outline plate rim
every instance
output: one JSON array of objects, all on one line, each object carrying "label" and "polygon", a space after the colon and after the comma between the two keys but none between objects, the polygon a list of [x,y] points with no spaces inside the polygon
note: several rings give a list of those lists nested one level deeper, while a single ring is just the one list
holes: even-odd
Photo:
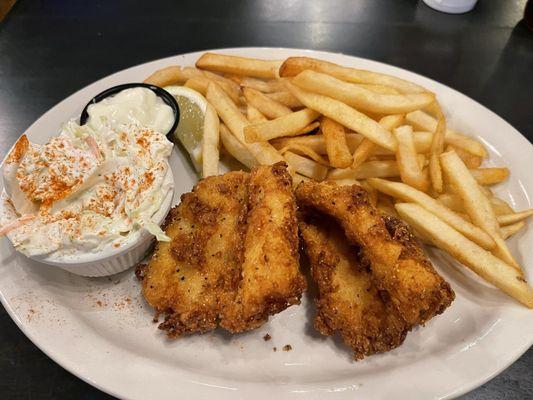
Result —
[{"label": "plate rim", "polygon": [[[200,50],[177,54],[150,60],[127,67],[102,77],[71,93],[66,97],[47,110],[29,125],[23,132],[28,131],[49,113],[62,105],[79,93],[104,80],[115,78],[129,70],[134,69],[152,63],[161,63],[179,57],[188,57],[205,52],[254,52],[259,50],[270,51],[291,51],[318,56],[322,54],[347,57],[356,60],[369,61],[386,67],[408,72],[418,78],[443,87],[454,94],[462,97],[482,108],[484,112],[491,114],[503,121],[517,133],[523,143],[527,143],[529,150],[533,152],[533,144],[517,129],[505,119],[476,100],[445,84],[408,69],[376,60],[340,52],[321,50],[286,47],[264,46],[244,46],[240,47],[229,47]],[[36,336],[17,315],[2,291],[0,289],[0,301],[13,321],[22,332],[32,343],[57,364],[80,379],[103,392],[119,398],[133,399],[137,397],[126,396],[91,379],[76,368],[77,363],[72,364],[68,359],[55,351],[52,347],[41,344]],[[442,399],[455,398],[479,387],[504,371],[526,352],[533,344],[533,334],[528,341],[524,340],[518,347],[514,346],[515,350],[511,356],[491,371],[481,376],[469,384],[458,387],[438,398]],[[251,383],[259,387],[269,385],[268,383]],[[311,395],[322,392],[316,391],[307,394]],[[6,155],[11,151],[12,146]]]}]

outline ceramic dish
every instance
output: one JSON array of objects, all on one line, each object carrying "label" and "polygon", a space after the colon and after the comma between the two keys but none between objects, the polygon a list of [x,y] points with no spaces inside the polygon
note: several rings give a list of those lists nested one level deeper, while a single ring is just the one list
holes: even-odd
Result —
[{"label": "ceramic dish", "polygon": [[[386,354],[369,357],[361,362],[352,362],[350,352],[335,339],[321,337],[312,328],[313,309],[311,298],[306,293],[300,306],[294,306],[275,316],[261,328],[245,334],[231,336],[220,331],[168,341],[151,321],[152,311],[142,299],[139,285],[131,270],[110,278],[86,279],[31,261],[16,252],[4,238],[0,243],[0,297],[6,309],[25,334],[50,357],[72,373],[104,391],[124,399],[158,399],[191,398],[318,399],[389,398],[434,399],[452,398],[479,386],[503,370],[531,346],[533,339],[533,313],[455,264],[440,252],[431,250],[430,255],[437,269],[451,284],[457,296],[451,307],[424,327],[411,332],[402,346]],[[346,65],[388,73],[420,84],[435,92],[448,115],[450,126],[483,140],[490,154],[490,163],[507,165],[511,170],[511,178],[504,184],[496,187],[497,194],[519,209],[532,208],[529,194],[533,192],[533,147],[520,133],[498,116],[475,101],[446,86],[416,74],[377,62],[340,54],[292,49],[256,48],[212,50],[236,55],[275,59],[296,55],[307,55]],[[106,88],[123,83],[140,81],[157,69],[173,64],[193,65],[201,52],[162,59],[125,70],[98,81],[65,99],[34,123],[27,131],[33,140],[43,141],[42,132],[56,131],[62,121],[80,112],[88,99]],[[174,203],[196,183],[197,177],[186,155],[176,148],[170,161],[175,180]],[[529,278],[533,278],[533,230],[527,229],[510,240],[511,249],[525,269]],[[292,345],[292,351],[281,351],[286,344]],[[271,334],[272,340],[263,341],[265,333]]]}]

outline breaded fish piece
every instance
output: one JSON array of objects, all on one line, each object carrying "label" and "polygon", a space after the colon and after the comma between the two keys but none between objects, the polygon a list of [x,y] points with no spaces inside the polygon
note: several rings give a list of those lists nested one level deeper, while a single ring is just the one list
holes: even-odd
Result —
[{"label": "breaded fish piece", "polygon": [[312,211],[300,213],[299,224],[300,232],[304,242],[305,251],[310,261],[312,277],[318,288],[318,294],[315,300],[317,311],[314,324],[316,329],[323,335],[333,335],[338,332],[346,345],[352,348],[355,359],[360,359],[373,354],[388,351],[397,347],[403,343],[409,328],[399,315],[386,292],[380,292],[374,283],[368,266],[358,257],[360,249],[350,244],[343,231],[336,222],[330,218]]},{"label": "breaded fish piece", "polygon": [[171,337],[197,332],[204,332],[216,328],[223,305],[221,301],[225,292],[232,290],[240,275],[242,261],[243,239],[245,233],[248,208],[248,190],[249,174],[242,172],[231,172],[222,176],[216,176],[201,180],[192,192],[182,195],[180,204],[172,209],[167,217],[163,228],[172,240],[168,242],[159,242],[153,255],[144,273],[143,284],[143,293],[148,303],[159,313],[167,314],[165,320],[160,326]]},{"label": "breaded fish piece", "polygon": [[349,241],[361,247],[365,256],[370,261],[373,280],[378,288],[388,292],[394,305],[406,323],[412,326],[424,323],[447,308],[454,299],[454,293],[447,282],[437,273],[414,237],[395,233],[391,236],[377,209],[370,204],[366,190],[357,185],[349,186],[339,186],[332,182],[303,182],[297,187],[295,194],[299,204],[319,211],[331,216],[342,226]]},{"label": "breaded fish piece", "polygon": [[158,243],[154,255],[142,273],[143,293],[147,301],[158,313],[165,314],[165,321],[159,326],[171,337],[215,329],[218,324],[233,332],[239,332],[254,328],[265,322],[268,316],[298,302],[304,287],[298,261],[296,234],[295,203],[290,188],[286,183],[288,176],[285,163],[269,166],[263,166],[253,170],[251,174],[243,172],[233,172],[201,180],[191,193],[184,194],[179,205],[173,208],[166,220],[164,228],[171,241]]},{"label": "breaded fish piece", "polygon": [[255,328],[267,321],[269,315],[275,314],[294,304],[298,304],[300,297],[307,285],[299,269],[298,236],[298,228],[296,218],[296,204],[292,189],[292,179],[283,163],[270,166],[261,166],[253,169],[250,175],[247,228],[244,244],[244,257],[240,281],[236,296],[227,302],[221,317],[221,326],[231,332],[241,332]]}]

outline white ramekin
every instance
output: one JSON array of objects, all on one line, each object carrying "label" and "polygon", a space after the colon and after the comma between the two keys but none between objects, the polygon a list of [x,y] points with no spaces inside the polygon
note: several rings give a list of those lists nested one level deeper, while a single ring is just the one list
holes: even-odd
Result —
[{"label": "white ramekin", "polygon": [[[118,248],[111,246],[95,253],[81,253],[67,257],[57,257],[52,255],[28,257],[33,260],[50,265],[56,266],[77,275],[89,277],[98,277],[112,275],[126,270],[136,265],[145,257],[152,246],[153,242],[153,236],[147,231],[143,229],[128,237]],[[168,193],[163,202],[160,209],[154,214],[153,221],[159,225],[163,223],[171,207],[173,198],[174,188]]]}]

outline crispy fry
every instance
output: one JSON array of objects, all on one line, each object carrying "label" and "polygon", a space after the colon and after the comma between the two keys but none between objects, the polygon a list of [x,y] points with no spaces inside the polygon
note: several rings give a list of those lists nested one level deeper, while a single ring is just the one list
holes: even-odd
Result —
[{"label": "crispy fry", "polygon": [[500,225],[509,225],[514,223],[519,222],[533,215],[533,209],[527,209],[529,210],[519,211],[515,213],[502,215],[497,216],[497,220]]},{"label": "crispy fry", "polygon": [[[364,162],[376,151],[377,145],[368,139],[366,137],[358,146],[353,153],[353,161],[351,167],[352,169],[356,169]],[[379,122],[381,126],[390,131],[396,128],[401,125],[404,119],[404,115],[390,115],[382,118]]]},{"label": "crispy fry", "polygon": [[432,187],[435,192],[440,193],[443,191],[443,179],[439,156],[444,150],[444,143],[446,128],[446,120],[439,105],[436,101],[434,104],[438,118],[438,122],[436,126],[431,145],[429,161],[429,173],[431,180]]},{"label": "crispy fry", "polygon": [[412,130],[411,126],[403,125],[393,130],[398,143],[396,157],[402,181],[420,190],[425,191],[428,189],[429,183],[425,177],[419,164],[415,146],[414,144]]},{"label": "crispy fry", "polygon": [[477,182],[481,185],[492,185],[500,183],[506,180],[509,176],[510,172],[508,168],[480,168],[476,169],[470,169],[470,173],[473,175]]},{"label": "crispy fry", "polygon": [[230,74],[241,75],[245,75],[253,77],[272,79],[276,78],[278,69],[281,63],[280,61],[264,60],[226,55],[211,53],[204,53],[196,62],[196,67],[203,69]]},{"label": "crispy fry", "polygon": [[285,84],[284,86],[284,90],[279,92],[269,93],[266,94],[268,97],[290,108],[296,108],[303,107],[303,104],[293,95],[289,91],[285,90]]},{"label": "crispy fry", "polygon": [[305,176],[310,178],[316,181],[321,181],[325,179],[327,174],[328,168],[314,161],[307,158],[301,156],[290,151],[286,151],[284,154],[285,159],[290,166],[298,173]]},{"label": "crispy fry", "polygon": [[267,141],[279,137],[296,135],[301,134],[302,129],[306,128],[309,124],[315,120],[319,115],[316,111],[308,109],[304,109],[299,111],[293,112],[269,121],[261,122],[252,124],[246,127],[244,132],[247,142]]},{"label": "crispy fry", "polygon": [[356,170],[351,169],[353,168],[335,169],[331,170],[328,175],[328,179],[334,180],[339,179],[366,179],[374,177],[386,178],[397,177],[401,175],[396,160],[377,160],[375,161],[368,161],[360,165],[360,167]]},{"label": "crispy fry", "polygon": [[473,223],[481,228],[491,236],[496,244],[496,248],[492,251],[505,262],[520,271],[520,267],[511,254],[499,232],[499,225],[489,200],[481,191],[479,186],[462,161],[454,151],[444,153],[440,156],[442,166],[447,178],[455,188],[458,194],[463,200],[465,209],[472,220]]},{"label": "crispy fry", "polygon": [[430,237],[434,244],[451,255],[484,279],[528,307],[533,309],[533,290],[527,284],[520,273],[504,262],[465,237],[433,214],[416,204],[401,203],[396,205],[396,209],[402,218],[415,228]]},{"label": "crispy fry", "polygon": [[503,200],[499,198],[492,196],[490,199],[491,205],[496,215],[511,214],[515,213],[514,209],[506,202]]},{"label": "crispy fry", "polygon": [[[199,92],[200,93],[205,96],[207,92],[208,83],[213,80],[203,76],[197,76],[191,78],[186,81],[184,86],[188,87]],[[232,87],[221,81],[217,81],[221,88],[229,95],[231,99],[234,103],[239,104],[240,100],[239,99],[240,94],[238,91],[234,91]]]},{"label": "crispy fry", "polygon": [[307,107],[315,110],[348,128],[361,134],[370,140],[387,149],[395,151],[397,144],[392,134],[376,122],[365,115],[337,100],[332,99],[328,97],[305,91],[287,82],[286,85],[293,95],[294,95]]},{"label": "crispy fry", "polygon": [[462,234],[482,247],[489,250],[495,248],[495,242],[491,237],[481,229],[465,220],[455,213],[447,208],[438,201],[432,198],[426,194],[411,187],[403,183],[389,181],[381,179],[372,178],[368,179],[368,183],[376,189],[382,192],[399,199],[404,202],[408,202],[417,203],[440,218]]},{"label": "crispy fry", "polygon": [[287,151],[291,151],[301,155],[305,155],[318,163],[325,166],[330,166],[329,162],[309,147],[301,144],[296,143],[292,143],[278,150],[282,155]]},{"label": "crispy fry", "polygon": [[[455,147],[458,147],[472,154],[484,158],[488,155],[483,145],[478,141],[474,139],[457,133],[447,128],[445,136],[445,143],[449,144]],[[437,120],[430,115],[419,110],[406,114],[406,122],[412,125],[414,129],[417,129],[425,131],[435,132],[438,122]]]},{"label": "crispy fry", "polygon": [[292,83],[304,90],[323,95],[336,99],[358,110],[362,110],[375,113],[388,114],[397,114],[410,112],[425,107],[434,101],[434,95],[428,92],[402,95],[390,94],[379,94],[352,83],[345,82],[332,76],[321,73],[311,70],[305,70],[292,79]]},{"label": "crispy fry", "polygon": [[218,84],[211,82],[208,87],[207,95],[207,99],[213,106],[216,110],[219,116],[231,132],[242,144],[246,146],[260,164],[269,165],[280,161],[284,161],[283,157],[270,144],[266,142],[246,143],[244,135],[244,129],[249,123],[246,118],[239,110],[226,93],[222,90]]},{"label": "crispy fry", "polygon": [[267,81],[248,77],[243,77],[240,82],[240,87],[248,87],[259,91],[265,93],[272,93],[281,91],[285,90],[285,86],[284,86],[283,82],[275,79]]},{"label": "crispy fry", "polygon": [[333,63],[306,57],[290,57],[284,61],[279,70],[280,77],[290,77],[295,76],[305,70],[311,70],[327,74],[348,82],[381,85],[388,86],[396,89],[403,93],[419,93],[428,92],[424,88],[411,82],[406,81],[396,77],[371,71],[345,67]]},{"label": "crispy fry", "polygon": [[268,121],[268,118],[267,118],[256,108],[249,104],[248,103],[246,107],[246,111],[247,119],[251,122],[256,123],[261,122]]},{"label": "crispy fry", "polygon": [[298,135],[304,135],[310,133],[320,127],[320,123],[317,121],[316,121],[309,124],[298,132]]},{"label": "crispy fry", "polygon": [[222,144],[229,154],[241,163],[250,169],[259,164],[249,149],[244,146],[229,130],[224,124],[220,124],[220,136]]},{"label": "crispy fry", "polygon": [[460,196],[450,193],[445,193],[438,196],[437,200],[446,207],[453,211],[460,213],[464,213],[465,209],[464,208],[464,204]]},{"label": "crispy fry", "polygon": [[352,164],[352,157],[346,141],[346,133],[344,127],[331,119],[324,117],[321,122],[321,128],[326,144],[326,149],[331,166],[338,168],[346,168]]},{"label": "crispy fry", "polygon": [[526,226],[524,221],[520,221],[513,224],[502,226],[500,229],[503,239],[507,239],[514,235]]},{"label": "crispy fry", "polygon": [[359,185],[360,187],[361,183],[361,182],[355,179],[352,179],[348,178],[346,179],[340,179],[333,181],[337,184],[343,186]]},{"label": "crispy fry", "polygon": [[267,117],[271,119],[278,118],[284,115],[290,114],[292,111],[291,109],[279,103],[262,93],[256,90],[249,88],[244,88],[243,91],[244,96],[249,104],[250,104],[259,110],[263,114]]},{"label": "crispy fry", "polygon": [[449,145],[448,145],[445,151],[449,151],[454,150],[457,154],[463,161],[468,168],[471,169],[475,169],[480,167],[483,161],[482,157],[478,156],[476,156],[460,148]]},{"label": "crispy fry", "polygon": [[169,66],[158,70],[144,80],[144,83],[151,84],[157,86],[162,87],[178,83],[182,84],[192,77],[189,73],[183,70],[181,66]]},{"label": "crispy fry", "polygon": [[368,84],[358,83],[360,84],[356,84],[361,87],[372,91],[376,93],[383,94],[400,94],[400,92],[392,87],[383,85],[375,84]]},{"label": "crispy fry", "polygon": [[203,165],[202,170],[202,174],[204,178],[212,175],[218,175],[219,147],[219,119],[215,109],[211,104],[208,104],[206,110],[204,121],[203,133],[202,152],[202,161]]}]

